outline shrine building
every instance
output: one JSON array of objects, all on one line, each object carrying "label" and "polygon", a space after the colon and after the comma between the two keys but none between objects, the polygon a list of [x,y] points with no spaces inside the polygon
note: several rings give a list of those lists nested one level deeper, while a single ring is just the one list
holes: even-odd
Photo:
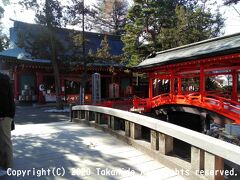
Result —
[{"label": "shrine building", "polygon": [[[26,43],[27,35],[36,36],[41,37],[41,33],[45,27],[35,24],[30,24],[18,21],[14,21],[14,26],[10,30],[10,44],[9,49],[0,52],[0,71],[9,75],[12,81],[14,88],[14,95],[16,100],[22,102],[37,102],[39,103],[52,102],[56,101],[54,79],[53,70],[50,58],[36,58],[19,46],[22,42]],[[125,64],[106,59],[96,59],[87,63],[87,80],[85,94],[85,103],[92,104],[92,79],[94,73],[98,73],[100,77],[100,96],[102,100],[120,99],[129,97],[132,93],[132,75],[126,68]],[[81,82],[81,75],[84,71],[83,61],[76,60],[80,55],[73,52],[73,44],[69,38],[71,34],[76,33],[82,34],[81,32],[62,28],[56,30],[57,39],[62,42],[64,49],[68,49],[68,51],[64,51],[59,59],[60,78],[61,88],[61,98],[67,102],[78,102]],[[102,40],[106,37],[109,45],[109,52],[110,56],[119,56],[123,54],[123,43],[119,36],[102,34],[90,32],[85,32],[85,52],[82,52],[86,55],[90,52],[94,54],[100,48]],[[44,54],[44,47],[42,47]]]}]

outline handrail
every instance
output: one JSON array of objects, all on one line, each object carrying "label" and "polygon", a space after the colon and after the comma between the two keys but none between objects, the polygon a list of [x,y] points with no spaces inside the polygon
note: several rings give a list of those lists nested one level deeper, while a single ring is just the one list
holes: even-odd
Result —
[{"label": "handrail", "polygon": [[240,164],[240,158],[239,154],[240,150],[240,147],[223,141],[191,130],[172,124],[142,115],[129,112],[111,108],[95,106],[87,105],[80,105],[76,106],[73,106],[71,110],[76,111],[82,110],[105,114],[123,119],[136,124],[147,127],[158,132],[162,133],[181,140],[194,146],[213,154],[228,160],[236,164]]},{"label": "handrail", "polygon": [[189,94],[186,95],[189,96],[200,96],[200,93],[198,92],[193,92]]},{"label": "handrail", "polygon": [[215,95],[211,93],[207,93],[203,96],[201,96],[199,92],[194,92],[184,95],[172,95],[168,93],[163,94],[156,96],[151,99],[134,99],[133,103],[133,107],[140,107],[144,108],[144,112],[146,112],[149,110],[158,106],[170,104],[175,104],[190,105],[207,109],[223,115],[224,116],[233,120],[237,123],[240,124],[240,102],[238,102],[219,96]]},{"label": "handrail", "polygon": [[218,100],[229,103],[233,104],[238,105],[240,106],[240,103],[235,101],[233,101],[229,99],[222,97],[210,94],[206,94],[206,97],[209,96]]},{"label": "handrail", "polygon": [[134,94],[133,99],[142,100],[146,100],[146,98],[141,98],[135,95]]},{"label": "handrail", "polygon": [[160,98],[166,97],[170,96],[170,93],[163,93],[165,94],[161,94],[156,96],[152,98],[154,100]]}]

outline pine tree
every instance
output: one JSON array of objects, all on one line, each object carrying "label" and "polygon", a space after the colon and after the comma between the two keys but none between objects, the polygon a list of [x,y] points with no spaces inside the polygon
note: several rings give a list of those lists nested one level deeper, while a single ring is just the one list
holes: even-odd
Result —
[{"label": "pine tree", "polygon": [[124,27],[127,21],[126,15],[127,17],[128,4],[127,0],[98,0],[93,9],[94,11],[94,16],[91,21],[95,29],[99,32],[104,33],[108,33],[116,35],[121,35],[124,31]]},{"label": "pine tree", "polygon": [[93,60],[91,61],[99,60],[108,61],[113,63],[115,63],[113,62],[118,63],[123,61],[123,57],[120,55],[112,55],[110,54],[111,48],[109,45],[108,38],[108,37],[109,36],[105,35],[101,42],[100,46],[101,47],[97,49],[96,53],[94,53],[91,49],[88,54],[88,56]]},{"label": "pine tree", "polygon": [[131,59],[129,65],[134,65],[138,64],[141,60],[153,51],[161,49],[161,44],[159,44],[157,37],[160,32],[161,28],[170,28],[175,20],[174,15],[174,10],[176,2],[171,0],[170,1],[140,0],[134,0],[134,4],[128,12],[128,21],[129,21],[125,27],[126,33],[122,39],[125,45],[124,50],[126,57]]},{"label": "pine tree", "polygon": [[[58,58],[61,52],[63,52],[61,43],[56,35],[56,29],[62,27],[63,23],[63,18],[62,11],[63,9],[59,1],[55,0],[45,0],[43,4],[39,4],[36,0],[26,0],[19,3],[23,5],[27,8],[31,8],[36,10],[36,22],[43,26],[43,30],[41,34],[36,35],[29,38],[28,42],[32,45],[30,47],[28,43],[22,43],[27,51],[31,54],[34,59],[39,57],[43,58],[46,57],[50,59],[53,67],[55,83],[56,100],[58,109],[62,109],[63,105],[60,94],[60,82],[59,61],[60,59]],[[36,43],[30,43],[34,41]],[[29,40],[32,38],[34,40]],[[41,49],[44,48],[44,50]]]},{"label": "pine tree", "polygon": [[100,47],[97,51],[96,53],[96,57],[102,59],[102,60],[106,60],[110,58],[110,49],[108,41],[107,36],[105,35],[103,40],[101,42]]},{"label": "pine tree", "polygon": [[224,0],[224,4],[227,5],[238,4],[236,3],[240,2],[240,0]]},{"label": "pine tree", "polygon": [[83,19],[82,17],[83,11],[84,13],[85,18],[84,25],[84,29],[90,31],[92,30],[93,26],[93,24],[91,23],[93,15],[95,14],[91,7],[83,3],[83,1],[75,0],[71,0],[69,5],[67,5],[66,17],[65,19],[66,21],[69,25],[78,26],[82,28]]},{"label": "pine tree", "polygon": [[152,0],[134,0],[134,4],[128,13],[129,22],[125,27],[126,33],[122,39],[125,45],[124,50],[126,58],[130,59],[129,66],[136,65],[153,52],[159,51],[167,49],[213,37],[220,35],[220,30],[223,25],[223,20],[220,13],[212,14],[202,5],[198,4],[198,1],[189,1],[167,0],[160,1]]},{"label": "pine tree", "polygon": [[162,44],[162,49],[167,49],[176,47],[211,38],[219,36],[221,34],[221,30],[224,24],[224,21],[219,12],[218,11],[215,15],[211,14],[209,9],[205,10],[204,7],[206,6],[199,6],[193,9],[187,8],[183,6],[177,6],[175,11],[177,20],[175,27],[171,28],[163,28],[160,34],[159,35],[159,39]]},{"label": "pine tree", "polygon": [[[81,33],[77,33],[73,36],[75,47],[76,52],[82,52],[81,55],[76,59],[83,62],[83,68],[84,70],[81,75],[81,92],[83,92],[83,94],[79,96],[84,97],[84,93],[86,88],[87,76],[87,62],[91,60],[91,56],[87,56],[85,47],[86,41],[85,34],[85,30],[91,30],[92,26],[90,22],[89,18],[93,16],[93,14],[89,6],[85,6],[84,1],[72,0],[71,0],[72,4],[67,7],[67,12],[70,22],[71,25],[81,25],[82,32]],[[80,98],[80,103],[84,103],[84,99]]]},{"label": "pine tree", "polygon": [[[9,41],[8,37],[4,34],[3,33],[3,29],[1,20],[4,16],[4,14],[5,12],[3,7],[1,5],[0,7],[0,51],[1,51],[7,48],[9,44]],[[8,0],[2,0],[1,2],[3,6],[4,6],[10,3],[9,2]]]}]

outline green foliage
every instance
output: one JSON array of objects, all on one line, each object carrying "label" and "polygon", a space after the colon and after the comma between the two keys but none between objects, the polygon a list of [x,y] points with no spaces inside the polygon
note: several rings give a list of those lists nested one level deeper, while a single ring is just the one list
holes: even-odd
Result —
[{"label": "green foliage", "polygon": [[9,45],[9,41],[8,37],[4,34],[0,33],[0,51],[7,49]]},{"label": "green foliage", "polygon": [[39,4],[37,0],[24,0],[19,3],[25,6],[25,8],[30,8],[36,10],[36,17],[35,21],[39,24],[43,26],[42,32],[39,33],[32,36],[27,38],[25,39],[24,43],[21,43],[26,51],[34,58],[44,58],[51,59],[54,74],[56,94],[57,108],[62,110],[63,106],[62,101],[60,95],[60,83],[59,60],[62,53],[64,53],[63,47],[64,47],[58,39],[56,29],[62,27],[63,23],[63,16],[62,14],[63,8],[58,0],[47,0],[43,1],[43,4]]},{"label": "green foliage", "polygon": [[[1,51],[7,48],[9,44],[9,40],[7,36],[4,34],[3,33],[3,29],[1,19],[2,19],[4,15],[4,11],[5,12],[3,7],[0,6],[0,51]],[[10,2],[7,0],[2,0],[2,4],[5,5],[6,5]]]},{"label": "green foliage", "polygon": [[71,0],[71,4],[67,5],[66,17],[65,19],[68,24],[73,25],[80,25],[82,26],[83,21],[83,17],[82,16],[84,11],[84,17],[85,21],[84,22],[84,26],[85,30],[89,30],[88,31],[92,30],[93,26],[93,25],[91,22],[92,18],[94,17],[94,13],[92,9],[88,5],[84,4],[83,5],[83,1],[75,0]]},{"label": "green foliage", "polygon": [[185,7],[181,6],[177,6],[175,11],[176,13],[177,22],[175,27],[171,28],[162,28],[162,30],[158,37],[159,37],[159,39],[162,44],[162,49],[167,49],[184,45],[214,37],[218,36],[220,34],[220,30],[223,26],[223,20],[221,17],[220,13],[218,11],[215,16],[211,14],[209,9],[205,10],[201,7],[197,7],[193,9],[186,9]]},{"label": "green foliage", "polygon": [[96,50],[98,51],[95,54],[90,48],[89,54],[88,52],[88,56],[92,61],[101,60],[106,61],[119,62],[123,61],[123,57],[121,56],[115,56],[110,54],[110,51],[111,49],[109,45],[107,35],[105,35],[103,40],[101,41],[100,48]]},{"label": "green foliage", "polygon": [[125,45],[124,50],[126,58],[130,59],[129,66],[136,65],[148,56],[150,53],[176,47],[187,44],[218,36],[220,34],[220,30],[223,25],[223,20],[219,12],[212,14],[210,10],[205,8],[205,4],[198,4],[197,1],[191,1],[165,0],[161,1],[153,0],[134,0],[134,4],[128,12],[129,23],[125,26],[126,34],[122,38]]},{"label": "green foliage", "polygon": [[42,24],[40,25],[45,25],[49,28],[52,28],[61,27],[63,23],[62,18],[63,18],[62,11],[63,8],[61,6],[59,1],[57,0],[45,0],[45,4],[43,9],[37,10],[36,19],[37,23]]},{"label": "green foliage", "polygon": [[50,59],[53,61],[57,61],[57,57],[59,57],[63,51],[63,46],[59,40],[58,41],[57,33],[55,32],[58,27],[62,27],[63,23],[63,19],[62,12],[63,7],[61,5],[57,0],[45,0],[43,4],[38,3],[38,1],[34,0],[26,0],[18,2],[26,8],[33,8],[36,12],[36,17],[35,21],[43,27],[39,26],[42,32],[36,32],[36,34],[32,34],[33,31],[30,28],[28,33],[22,34],[20,31],[18,35],[19,43],[18,41],[19,46],[25,49],[28,53],[32,55],[33,58],[45,58]]},{"label": "green foliage", "polygon": [[36,15],[35,21],[39,24],[47,26],[50,30],[50,28],[62,27],[64,24],[63,11],[63,7],[60,2],[61,1],[55,0],[45,0],[41,1],[35,0],[20,0],[18,3],[24,7],[24,8],[29,9],[35,10]]},{"label": "green foliage", "polygon": [[75,34],[71,34],[71,37],[73,41],[73,43],[77,49],[78,48],[81,49],[83,40],[83,36],[82,33],[73,33]]},{"label": "green foliage", "polygon": [[127,21],[126,15],[127,17],[128,4],[127,0],[98,0],[93,9],[94,16],[92,17],[91,22],[93,24],[93,28],[102,33],[108,33],[116,35],[121,35],[124,31],[124,27]]},{"label": "green foliage", "polygon": [[[83,42],[84,40],[85,44],[89,44],[93,43],[89,41],[86,37],[84,39],[83,37],[83,33],[78,31],[74,31],[70,33],[68,38],[70,38],[66,40],[69,42],[71,42],[70,49],[66,49],[67,52],[68,50],[71,54],[71,58],[67,60],[71,60],[71,62],[77,62],[77,63],[86,61],[87,64],[89,60],[90,62],[91,60],[90,55],[88,54],[83,55]],[[90,53],[91,54],[93,54],[92,50]]]},{"label": "green foliage", "polygon": [[40,6],[40,4],[38,4],[37,0],[25,0],[27,1],[23,0],[21,0],[17,3],[19,4],[25,8],[28,9],[33,9],[37,10]]},{"label": "green foliage", "polygon": [[221,87],[216,83],[214,78],[208,77],[207,77],[205,81],[206,87],[205,86],[206,91],[208,91],[221,90]]},{"label": "green foliage", "polygon": [[101,42],[100,47],[97,51],[96,53],[96,57],[102,59],[109,59],[110,57],[110,49],[108,41],[107,36],[105,35],[103,40]]},{"label": "green foliage", "polygon": [[54,41],[55,45],[55,49],[59,58],[63,57],[64,55],[64,49],[63,45],[59,40],[59,38],[55,35],[52,36],[52,35],[48,28],[41,26],[39,26],[40,33],[34,33],[33,29],[29,28],[31,27],[25,29],[23,33],[23,31],[19,31],[17,32],[18,40],[17,44],[19,48],[24,48],[27,53],[32,54],[30,55],[34,58],[41,59],[51,59],[52,57],[52,52],[51,47],[52,49],[51,42],[51,37]]}]

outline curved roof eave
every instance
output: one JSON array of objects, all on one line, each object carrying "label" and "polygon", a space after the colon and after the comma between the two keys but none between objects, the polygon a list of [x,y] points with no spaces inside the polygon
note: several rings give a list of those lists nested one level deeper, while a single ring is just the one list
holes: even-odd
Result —
[{"label": "curved roof eave", "polygon": [[139,69],[144,69],[158,65],[159,66],[165,65],[168,64],[173,64],[178,62],[191,61],[189,60],[204,58],[216,56],[223,55],[240,52],[240,33],[236,33],[238,34],[234,34],[217,38],[215,38],[187,45],[171,49],[157,53],[156,57],[146,59],[137,66],[134,68]]}]

